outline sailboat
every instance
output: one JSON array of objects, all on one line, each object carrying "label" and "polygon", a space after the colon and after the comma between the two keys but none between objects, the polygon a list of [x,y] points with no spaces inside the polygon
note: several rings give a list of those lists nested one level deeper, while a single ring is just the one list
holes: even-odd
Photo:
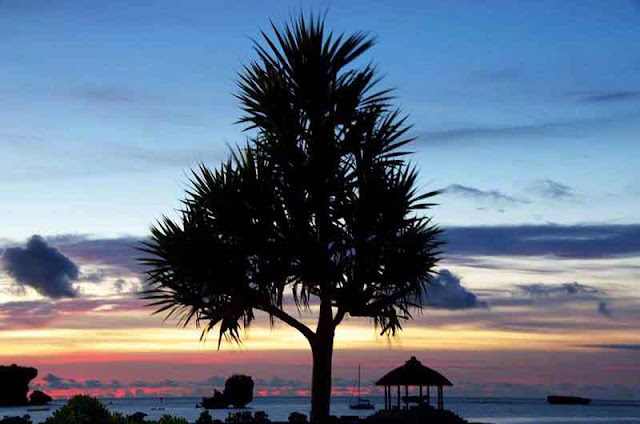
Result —
[{"label": "sailboat", "polygon": [[357,398],[354,399],[353,392],[349,405],[350,409],[357,410],[369,410],[374,409],[374,404],[367,399],[360,396],[361,370],[360,364],[358,367],[358,375],[357,394]]},{"label": "sailboat", "polygon": [[163,397],[161,395],[160,400],[160,406],[156,407],[152,407],[151,410],[158,411],[164,411],[165,409],[163,401]]}]

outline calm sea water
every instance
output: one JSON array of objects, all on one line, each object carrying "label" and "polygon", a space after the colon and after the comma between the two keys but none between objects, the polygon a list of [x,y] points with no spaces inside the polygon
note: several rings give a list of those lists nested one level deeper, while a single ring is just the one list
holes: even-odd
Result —
[{"label": "calm sea water", "polygon": [[[595,400],[589,406],[568,406],[547,404],[545,399],[491,398],[447,398],[444,406],[467,420],[498,424],[640,424],[640,401],[613,401]],[[156,419],[165,414],[183,417],[192,422],[196,420],[202,410],[195,407],[201,398],[164,398],[164,409],[157,409],[162,406],[157,398],[119,398],[117,399],[102,399],[105,404],[111,410],[129,414],[139,411],[147,413],[149,419]],[[265,411],[273,421],[286,421],[290,412],[294,411],[309,414],[309,398],[301,397],[270,397],[268,398],[256,398],[249,409],[253,411]],[[49,411],[28,411],[28,408],[0,408],[0,417],[29,414],[35,423],[43,422],[57,408],[65,403],[62,401],[53,402]],[[349,397],[335,397],[332,402],[332,415],[356,415],[365,416],[372,411],[353,411],[348,408]],[[212,417],[224,420],[230,410],[210,410]],[[382,398],[370,398],[379,406],[383,405]]]}]

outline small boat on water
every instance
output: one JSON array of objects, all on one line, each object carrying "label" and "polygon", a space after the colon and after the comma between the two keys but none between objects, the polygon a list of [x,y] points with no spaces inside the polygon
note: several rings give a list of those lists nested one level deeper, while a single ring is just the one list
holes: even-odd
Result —
[{"label": "small boat on water", "polygon": [[165,409],[163,399],[163,397],[160,397],[160,406],[150,408],[152,409],[150,410],[157,411],[164,411]]},{"label": "small boat on water", "polygon": [[592,399],[573,396],[561,396],[554,395],[546,397],[549,404],[569,405],[586,405],[590,404],[591,400]]},{"label": "small boat on water", "polygon": [[357,394],[357,398],[353,399],[353,392],[349,405],[350,409],[355,410],[371,410],[375,408],[374,404],[369,400],[360,396],[360,388],[361,372],[361,368],[359,364],[358,369],[358,377]]},{"label": "small boat on water", "polygon": [[30,412],[48,411],[50,411],[50,407],[35,407],[33,408],[27,408],[27,411]]}]

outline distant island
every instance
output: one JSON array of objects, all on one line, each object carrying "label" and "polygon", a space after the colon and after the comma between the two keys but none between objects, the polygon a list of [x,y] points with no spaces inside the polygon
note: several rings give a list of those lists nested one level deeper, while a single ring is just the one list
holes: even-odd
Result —
[{"label": "distant island", "polygon": [[31,399],[28,398],[29,388],[29,383],[37,376],[38,372],[36,368],[30,367],[24,367],[14,364],[10,366],[0,366],[0,406],[4,407],[11,406],[43,405],[49,403],[52,399],[50,396],[40,391],[34,391],[31,396]]}]

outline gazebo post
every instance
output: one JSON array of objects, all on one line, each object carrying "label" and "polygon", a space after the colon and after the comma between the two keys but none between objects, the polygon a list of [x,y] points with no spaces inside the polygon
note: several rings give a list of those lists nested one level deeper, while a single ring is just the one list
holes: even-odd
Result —
[{"label": "gazebo post", "polygon": [[386,386],[384,386],[384,409],[386,409],[387,403],[387,395]]},{"label": "gazebo post", "polygon": [[400,389],[400,385],[398,385],[397,388],[397,405],[398,409],[401,409],[401,402]]},{"label": "gazebo post", "polygon": [[405,385],[405,409],[409,409],[408,389],[408,385]]},{"label": "gazebo post", "polygon": [[391,409],[391,402],[390,398],[391,394],[390,386],[385,385],[385,409]]},{"label": "gazebo post", "polygon": [[442,386],[438,386],[438,409],[443,409],[443,388]]},{"label": "gazebo post", "polygon": [[419,403],[422,403],[423,401],[422,396],[423,398],[423,387],[421,384],[419,387]]},{"label": "gazebo post", "polygon": [[427,385],[427,404],[430,405],[431,405],[430,400],[430,387],[431,386]]}]

